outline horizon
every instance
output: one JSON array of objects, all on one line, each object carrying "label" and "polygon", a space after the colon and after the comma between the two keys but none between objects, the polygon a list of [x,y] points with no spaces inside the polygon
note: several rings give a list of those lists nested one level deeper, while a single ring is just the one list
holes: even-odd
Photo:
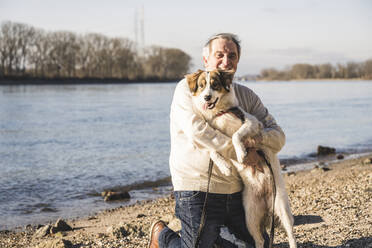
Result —
[{"label": "horizon", "polygon": [[[370,29],[372,22],[372,2],[365,0],[349,1],[345,0],[339,1],[332,0],[328,1],[296,1],[286,0],[279,3],[272,0],[262,2],[256,1],[246,2],[240,1],[233,5],[218,1],[212,1],[177,3],[167,0],[156,3],[146,0],[136,3],[124,1],[114,1],[104,4],[98,1],[80,1],[76,3],[72,1],[56,2],[37,0],[28,1],[24,0],[0,0],[0,22],[8,21],[23,23],[49,31],[69,31],[79,34],[98,33],[111,37],[121,37],[135,41],[135,15],[143,6],[144,12],[144,43],[146,47],[154,45],[181,49],[192,57],[192,71],[202,67],[202,47],[210,35],[221,32],[231,32],[237,34],[241,40],[242,54],[237,73],[240,76],[248,74],[259,74],[261,70],[273,67],[280,70],[297,63],[319,64],[328,63],[334,65],[338,63],[355,62],[360,63],[372,57],[372,33]],[[85,4],[89,4],[88,10]]]}]

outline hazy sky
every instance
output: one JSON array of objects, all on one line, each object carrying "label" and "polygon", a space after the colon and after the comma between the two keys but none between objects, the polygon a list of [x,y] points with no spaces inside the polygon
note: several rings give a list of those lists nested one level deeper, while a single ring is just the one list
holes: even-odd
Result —
[{"label": "hazy sky", "polygon": [[208,37],[216,32],[232,32],[238,34],[242,42],[242,55],[237,75],[259,73],[261,69],[271,67],[282,69],[289,65],[302,62],[315,64],[329,62],[334,63],[351,61],[360,62],[372,57],[372,0],[244,0],[234,1],[206,0],[202,1],[150,0],[131,1],[121,0],[55,0],[0,0],[0,22],[7,20],[24,23],[50,31],[65,30],[83,34],[92,32],[105,34],[111,37],[124,37],[135,40],[134,31],[135,10],[144,7],[145,44],[179,48],[191,55],[193,59],[194,69],[202,67],[201,53],[202,47]]}]

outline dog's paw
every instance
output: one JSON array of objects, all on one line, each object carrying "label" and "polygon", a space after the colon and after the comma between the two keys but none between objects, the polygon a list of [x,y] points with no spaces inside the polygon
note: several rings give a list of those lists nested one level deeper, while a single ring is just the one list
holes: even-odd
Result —
[{"label": "dog's paw", "polygon": [[246,167],[241,163],[238,162],[234,160],[231,160],[232,164],[234,165],[238,172],[239,172],[243,171]]},{"label": "dog's paw", "polygon": [[237,149],[235,149],[236,154],[237,158],[237,160],[239,163],[243,163],[244,160],[247,154],[247,152],[243,149],[241,149],[240,147]]},{"label": "dog's paw", "polygon": [[210,153],[211,158],[215,164],[221,172],[223,174],[226,176],[230,176],[232,172],[232,167],[226,159],[221,155],[218,152],[214,151]]},{"label": "dog's paw", "polygon": [[246,117],[244,125],[245,131],[249,136],[250,137],[252,137],[260,133],[263,128],[263,124],[259,121],[258,121],[256,117],[252,115],[246,114]]}]

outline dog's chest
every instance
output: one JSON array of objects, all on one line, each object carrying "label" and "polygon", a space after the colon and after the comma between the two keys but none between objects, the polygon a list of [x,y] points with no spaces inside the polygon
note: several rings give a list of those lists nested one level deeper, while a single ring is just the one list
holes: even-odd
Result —
[{"label": "dog's chest", "polygon": [[230,137],[243,125],[242,120],[232,113],[225,113],[223,114],[215,117],[212,121],[211,126],[228,136]]}]

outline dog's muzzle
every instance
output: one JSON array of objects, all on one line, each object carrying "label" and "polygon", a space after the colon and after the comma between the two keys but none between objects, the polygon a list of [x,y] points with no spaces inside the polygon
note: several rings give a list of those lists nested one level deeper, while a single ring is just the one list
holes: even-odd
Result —
[{"label": "dog's muzzle", "polygon": [[210,110],[214,108],[215,107],[218,100],[219,100],[218,96],[214,102],[206,102],[203,107],[205,108],[203,109],[210,109]]}]

